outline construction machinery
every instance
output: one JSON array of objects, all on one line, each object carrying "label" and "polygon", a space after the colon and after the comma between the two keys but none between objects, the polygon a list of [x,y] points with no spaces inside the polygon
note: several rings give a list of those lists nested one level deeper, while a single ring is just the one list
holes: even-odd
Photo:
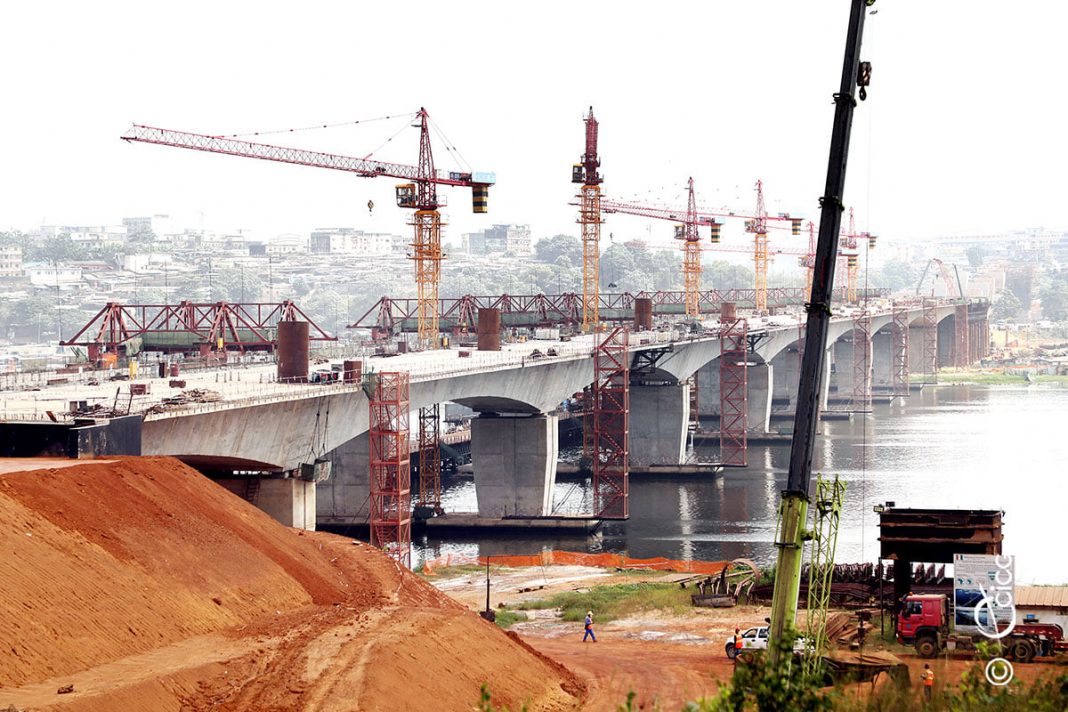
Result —
[{"label": "construction machinery", "polygon": [[[617,213],[672,221],[676,223],[674,237],[682,242],[683,254],[683,268],[686,302],[686,316],[695,318],[699,316],[700,294],[701,252],[705,250],[729,252],[749,252],[741,249],[720,246],[723,221],[732,218],[743,219],[748,232],[757,231],[755,238],[754,259],[759,255],[755,284],[755,302],[758,311],[767,311],[767,264],[772,253],[790,253],[782,249],[771,251],[769,247],[768,231],[773,228],[790,230],[793,235],[800,235],[802,220],[785,213],[774,216],[767,215],[763,207],[762,183],[758,180],[758,211],[753,214],[727,210],[713,211],[697,210],[693,179],[689,178],[687,185],[687,208],[680,209],[605,198],[599,202],[603,213]],[[710,247],[700,247],[699,227],[710,227]],[[788,225],[776,225],[779,221]]]},{"label": "construction machinery", "polygon": [[[917,284],[916,291],[916,296],[922,296],[922,290],[928,274],[932,272],[931,268],[934,266],[938,277],[942,282],[946,291],[946,298],[963,298],[963,291],[959,277],[959,273],[955,264],[952,265],[952,270],[941,260],[937,258],[931,258],[926,265]],[[930,297],[934,297],[934,283],[932,283]]]},{"label": "construction machinery", "polygon": [[835,109],[825,188],[820,199],[821,218],[813,268],[813,278],[810,302],[806,306],[807,316],[804,352],[802,358],[787,484],[782,496],[775,540],[777,559],[769,635],[769,650],[773,663],[777,662],[782,641],[795,627],[804,543],[811,537],[806,528],[812,460],[818,422],[819,392],[824,368],[834,282],[836,255],[844,205],[843,198],[856,88],[860,85],[863,100],[871,74],[871,64],[860,61],[860,50],[867,9],[875,0],[851,0],[851,6],[840,86],[834,97]]},{"label": "construction machinery", "polygon": [[419,304],[418,312],[419,338],[424,348],[436,348],[438,337],[438,290],[442,255],[440,240],[441,220],[439,208],[445,206],[445,199],[437,193],[437,186],[468,187],[472,192],[472,211],[479,214],[488,212],[488,188],[495,183],[495,174],[485,172],[444,172],[436,170],[430,138],[430,118],[424,107],[411,117],[420,132],[418,160],[416,165],[406,165],[307,150],[248,141],[232,136],[216,136],[164,129],[135,124],[121,138],[128,142],[147,143],[349,172],[361,177],[390,177],[405,180],[395,189],[397,206],[415,211],[410,222],[414,229],[411,258],[414,262]]},{"label": "construction machinery", "polygon": [[598,124],[591,105],[588,115],[584,118],[585,128],[585,151],[578,163],[572,166],[572,183],[582,185],[579,196],[580,206],[578,222],[581,226],[581,237],[583,257],[582,329],[588,331],[599,328],[599,253],[600,227],[602,222],[600,186],[603,180],[599,172],[600,160],[597,153],[598,135]]}]

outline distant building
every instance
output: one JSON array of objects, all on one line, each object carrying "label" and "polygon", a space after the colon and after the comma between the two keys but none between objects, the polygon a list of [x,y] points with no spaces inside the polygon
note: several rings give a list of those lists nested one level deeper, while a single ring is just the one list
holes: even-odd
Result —
[{"label": "distant building", "polygon": [[163,270],[173,262],[173,255],[166,253],[145,253],[141,254],[124,255],[123,260],[123,269],[130,272],[137,273],[155,273]]},{"label": "distant building", "polygon": [[123,218],[123,224],[129,237],[152,233],[157,239],[177,233],[173,222],[169,215],[157,215],[152,216]]},{"label": "distant building", "polygon": [[507,252],[517,255],[526,255],[533,254],[530,225],[495,225],[490,228],[477,233],[467,233],[462,236],[464,250],[473,255],[498,254]]},{"label": "distant building", "polygon": [[310,235],[309,244],[309,251],[314,254],[348,254],[371,255],[388,255],[392,253],[394,242],[399,236],[385,233],[372,233],[345,227],[337,228],[322,228],[314,230]]},{"label": "distant building", "polygon": [[120,247],[126,242],[128,235],[126,226],[94,226],[90,227],[70,228],[69,235],[74,243],[87,248]]},{"label": "distant building", "polygon": [[20,247],[16,245],[0,245],[0,277],[12,277],[21,276],[23,272],[22,263],[22,252]]},{"label": "distant building", "polygon": [[265,250],[267,254],[273,256],[289,254],[302,253],[307,251],[307,243],[297,235],[282,235],[269,242],[265,243]]},{"label": "distant building", "polygon": [[72,288],[80,283],[82,279],[82,269],[78,267],[67,267],[38,263],[25,267],[25,273],[32,285],[36,287],[67,289]]}]

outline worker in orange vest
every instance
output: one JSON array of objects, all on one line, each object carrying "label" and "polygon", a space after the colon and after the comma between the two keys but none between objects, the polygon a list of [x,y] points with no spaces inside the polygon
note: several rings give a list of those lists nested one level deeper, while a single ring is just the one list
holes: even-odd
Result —
[{"label": "worker in orange vest", "polygon": [[734,648],[736,653],[741,650],[743,644],[742,642],[742,638],[740,634],[740,628],[736,628],[734,636]]},{"label": "worker in orange vest", "polygon": [[933,670],[930,669],[930,665],[925,663],[924,666],[924,670],[921,676],[924,692],[924,700],[929,703],[932,699],[934,682],[935,677]]}]

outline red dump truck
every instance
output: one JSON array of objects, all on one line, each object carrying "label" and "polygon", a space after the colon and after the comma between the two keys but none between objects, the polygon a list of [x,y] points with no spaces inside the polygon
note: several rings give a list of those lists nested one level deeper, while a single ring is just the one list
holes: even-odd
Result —
[{"label": "red dump truck", "polygon": [[[898,643],[914,646],[919,657],[932,658],[947,649],[973,649],[978,642],[987,641],[996,642],[980,634],[957,634],[952,631],[947,596],[929,594],[925,595],[910,595],[905,598],[898,617],[896,636]],[[1002,647],[1013,660],[1026,663],[1037,657],[1048,657],[1068,649],[1068,642],[1060,625],[1050,623],[1028,622],[1016,622],[1010,633],[1001,638]],[[1006,627],[1003,623],[998,629],[1003,631]]]}]

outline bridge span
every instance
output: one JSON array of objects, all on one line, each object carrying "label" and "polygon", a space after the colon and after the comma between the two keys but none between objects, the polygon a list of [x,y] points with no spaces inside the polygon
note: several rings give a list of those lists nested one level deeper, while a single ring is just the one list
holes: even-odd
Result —
[{"label": "bridge span", "polygon": [[[257,484],[260,506],[290,525],[345,524],[366,520],[369,494],[368,398],[361,384],[279,384],[272,364],[266,364],[188,374],[183,389],[171,387],[168,378],[143,378],[147,394],[128,397],[119,383],[76,378],[29,392],[7,394],[3,406],[6,419],[64,418],[71,401],[117,404],[129,398],[129,411],[142,414],[140,451],[147,455],[173,455],[239,490],[250,474],[274,473]],[[558,453],[557,413],[563,402],[593,382],[595,335],[583,335],[566,342],[537,341],[507,344],[498,352],[453,349],[363,358],[363,372],[404,371],[410,374],[410,410],[445,402],[459,403],[477,412],[471,426],[471,448],[480,516],[542,516],[550,514]],[[843,306],[832,320],[828,345],[830,366],[823,375],[823,404],[832,407],[835,394],[855,396],[858,353],[868,353],[866,394],[893,386],[895,362],[900,367],[902,343],[907,372],[925,373],[943,365],[967,365],[985,356],[986,303],[892,304],[885,300],[868,305],[869,327],[858,332],[857,311]],[[707,322],[697,332],[678,328],[631,333],[630,454],[635,466],[684,464],[694,375],[699,388],[695,402],[700,416],[718,416],[720,339],[717,323]],[[748,426],[754,434],[768,433],[774,403],[789,408],[796,397],[799,357],[804,340],[800,314],[749,318]],[[329,460],[330,478],[318,484],[300,477],[302,466]],[[174,400],[191,389],[209,390],[218,395],[192,403]]]}]

